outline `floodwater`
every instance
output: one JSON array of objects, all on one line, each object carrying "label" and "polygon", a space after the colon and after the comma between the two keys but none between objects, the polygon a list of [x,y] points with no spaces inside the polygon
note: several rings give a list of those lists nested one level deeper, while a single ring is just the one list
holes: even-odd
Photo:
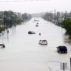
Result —
[{"label": "floodwater", "polygon": [[[0,71],[62,71],[61,68],[60,64],[61,65],[63,63],[67,63],[66,71],[69,71],[70,67],[69,65],[70,51],[70,44],[64,42],[64,36],[65,30],[62,28],[55,25],[50,22],[48,22],[44,20],[41,18],[32,18],[29,22],[23,23],[21,24],[23,25],[19,25],[16,27],[14,27],[8,30],[10,31],[7,35],[6,31],[2,33],[0,39],[0,43],[4,43],[6,46],[6,48],[2,49],[4,48],[0,48]],[[64,45],[68,47],[68,54],[58,54],[56,51],[56,47],[60,45]],[[39,42],[39,40],[46,40],[48,41],[48,45],[44,46],[38,44]],[[33,31],[37,34],[28,34],[28,31]],[[38,25],[40,26],[36,27],[36,24],[37,22],[39,23]],[[35,20],[33,19],[37,19],[39,21],[33,21]],[[38,34],[41,33],[41,35]]]}]

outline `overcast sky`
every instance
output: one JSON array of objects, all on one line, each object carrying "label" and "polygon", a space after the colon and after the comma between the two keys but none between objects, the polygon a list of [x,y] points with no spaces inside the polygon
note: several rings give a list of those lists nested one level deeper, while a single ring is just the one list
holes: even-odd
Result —
[{"label": "overcast sky", "polygon": [[7,10],[12,10],[12,11],[24,13],[25,12],[30,13],[34,13],[45,12],[49,11],[53,12],[54,10],[59,11],[71,11],[71,0],[0,0],[0,11]]}]

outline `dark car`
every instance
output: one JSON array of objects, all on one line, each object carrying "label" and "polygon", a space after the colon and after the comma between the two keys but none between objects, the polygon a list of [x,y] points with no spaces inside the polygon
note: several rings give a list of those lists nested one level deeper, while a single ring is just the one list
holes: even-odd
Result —
[{"label": "dark car", "polygon": [[67,47],[65,46],[58,46],[57,48],[57,52],[60,53],[67,53]]},{"label": "dark car", "polygon": [[0,44],[1,49],[2,48],[5,48],[5,45],[4,44]]},{"label": "dark car", "polygon": [[35,34],[35,32],[31,31],[29,31],[28,34]]}]

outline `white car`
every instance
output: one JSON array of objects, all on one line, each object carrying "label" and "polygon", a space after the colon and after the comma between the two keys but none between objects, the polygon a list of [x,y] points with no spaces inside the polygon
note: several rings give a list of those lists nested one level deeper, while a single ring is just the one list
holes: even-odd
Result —
[{"label": "white car", "polygon": [[39,40],[39,44],[42,45],[47,45],[47,43],[48,45],[47,40]]}]

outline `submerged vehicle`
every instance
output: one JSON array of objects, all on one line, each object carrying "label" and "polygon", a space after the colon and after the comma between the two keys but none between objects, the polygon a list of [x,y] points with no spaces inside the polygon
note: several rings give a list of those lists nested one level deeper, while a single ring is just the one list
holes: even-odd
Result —
[{"label": "submerged vehicle", "polygon": [[38,21],[37,24],[39,24]]},{"label": "submerged vehicle", "polygon": [[0,44],[1,49],[2,48],[5,48],[5,45],[4,44]]},{"label": "submerged vehicle", "polygon": [[39,40],[39,44],[42,45],[47,45],[47,43],[48,45],[47,40]]},{"label": "submerged vehicle", "polygon": [[35,34],[35,32],[31,31],[29,31],[28,34]]},{"label": "submerged vehicle", "polygon": [[38,34],[41,36],[41,33]]},{"label": "submerged vehicle", "polygon": [[40,26],[38,25],[37,23],[36,27]]},{"label": "submerged vehicle", "polygon": [[65,46],[58,46],[57,48],[57,52],[60,53],[65,54],[63,53],[67,53],[67,47]]}]

